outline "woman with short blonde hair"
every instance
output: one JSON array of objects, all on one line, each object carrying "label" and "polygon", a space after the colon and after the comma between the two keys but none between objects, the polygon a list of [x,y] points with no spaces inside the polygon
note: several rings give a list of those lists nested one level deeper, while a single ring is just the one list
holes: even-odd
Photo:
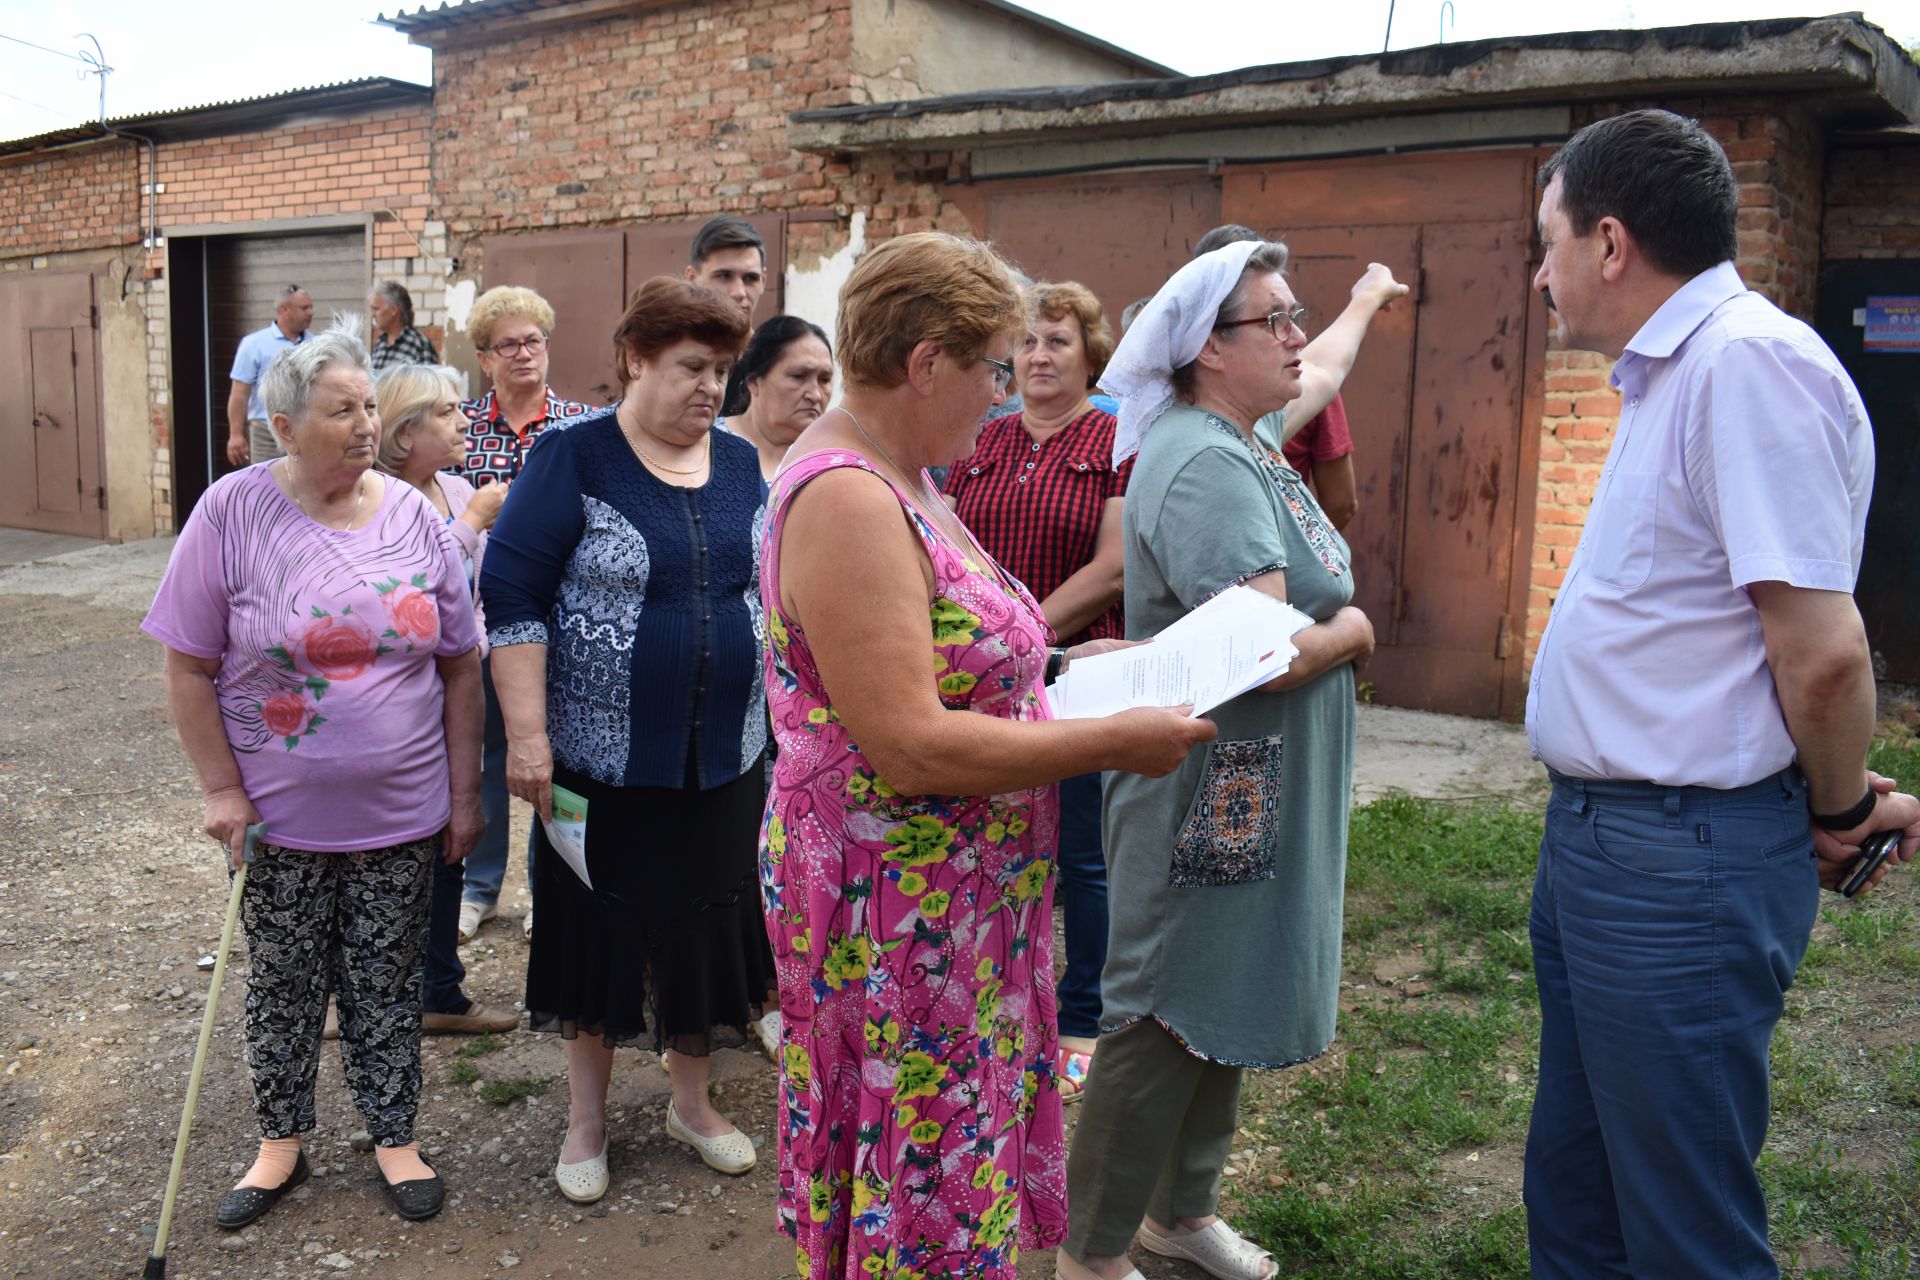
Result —
[{"label": "woman with short blonde hair", "polygon": [[[550,339],[557,320],[552,306],[533,289],[511,285],[489,288],[476,299],[466,327],[490,386],[483,395],[460,406],[467,420],[468,447],[462,474],[479,490],[508,484],[518,475],[526,450],[549,425],[588,413],[590,405],[560,398],[548,386]],[[484,684],[487,706],[483,795],[489,817],[487,833],[468,861],[458,936],[469,941],[496,911],[508,860],[505,771],[506,743],[504,726],[488,663]],[[532,843],[528,844],[529,887],[533,884]],[[522,930],[531,933],[532,910],[522,919]]]},{"label": "woman with short blonde hair", "polygon": [[845,399],[800,434],[772,490],[760,563],[769,648],[767,683],[778,749],[761,848],[762,897],[778,975],[783,1034],[778,1220],[797,1245],[799,1274],[838,1277],[908,1267],[932,1277],[1014,1280],[1020,1251],[1059,1243],[1065,1230],[1063,1117],[1055,1079],[1050,878],[1058,817],[1052,783],[1102,768],[1168,772],[1212,727],[1167,709],[1137,710],[1103,720],[1052,722],[1040,685],[1048,666],[1119,643],[1109,640],[1050,655],[1041,606],[979,546],[934,489],[926,469],[961,457],[1012,366],[1004,359],[1025,329],[1024,303],[1008,268],[986,244],[930,231],[881,244],[855,267],[840,295],[838,340],[846,379]]},{"label": "woman with short blonde hair", "polygon": [[[402,364],[390,366],[378,375],[375,390],[381,430],[376,467],[418,490],[432,504],[458,546],[474,598],[483,672],[486,668],[485,618],[475,589],[486,536],[503,503],[507,488],[495,485],[478,491],[458,472],[466,453],[465,418],[460,411],[461,379],[456,371],[440,365]],[[518,1025],[518,1013],[512,1009],[496,1009],[469,999],[460,988],[466,972],[458,954],[458,927],[465,876],[464,863],[435,865],[422,997],[424,1034],[477,1034],[510,1031]],[[505,807],[482,804],[488,827],[507,823]],[[498,791],[504,797],[504,777]]]}]

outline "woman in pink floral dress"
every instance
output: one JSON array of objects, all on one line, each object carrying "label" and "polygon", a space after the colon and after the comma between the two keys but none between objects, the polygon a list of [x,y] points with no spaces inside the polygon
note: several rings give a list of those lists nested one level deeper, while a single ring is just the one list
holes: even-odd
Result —
[{"label": "woman in pink floral dress", "polygon": [[923,232],[883,244],[857,266],[840,296],[839,333],[847,396],[797,440],[773,489],[762,563],[771,710],[780,750],[762,840],[762,893],[778,970],[784,1041],[778,1124],[781,1227],[796,1239],[799,1275],[857,1280],[1014,1280],[1020,1250],[1057,1245],[1065,1230],[1064,1140],[1054,1058],[1050,876],[1058,830],[1053,782],[1094,769],[1168,773],[1213,727],[1169,710],[1136,710],[1102,721],[1051,721],[1040,686],[1044,674],[1073,655],[1048,648],[1048,629],[1032,596],[984,555],[934,489],[924,469],[967,455],[984,412],[1011,368],[1004,361],[1024,320],[1014,278],[986,245]]}]

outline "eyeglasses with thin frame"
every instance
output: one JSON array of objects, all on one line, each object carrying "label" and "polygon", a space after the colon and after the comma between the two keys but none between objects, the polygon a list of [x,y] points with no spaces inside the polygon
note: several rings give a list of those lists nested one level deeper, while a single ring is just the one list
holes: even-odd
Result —
[{"label": "eyeglasses with thin frame", "polygon": [[982,356],[982,361],[992,367],[994,371],[994,381],[996,391],[1003,391],[1009,386],[1014,376],[1015,371],[1012,363]]},{"label": "eyeglasses with thin frame", "polygon": [[1280,309],[1263,316],[1219,323],[1215,328],[1222,329],[1258,324],[1266,324],[1271,335],[1277,340],[1283,338],[1286,328],[1297,327],[1303,332],[1308,313],[1307,307],[1297,306],[1290,309]]},{"label": "eyeglasses with thin frame", "polygon": [[495,355],[504,359],[514,358],[523,347],[528,354],[537,356],[546,350],[549,339],[543,335],[535,335],[522,339],[505,339],[490,346],[489,350]]}]

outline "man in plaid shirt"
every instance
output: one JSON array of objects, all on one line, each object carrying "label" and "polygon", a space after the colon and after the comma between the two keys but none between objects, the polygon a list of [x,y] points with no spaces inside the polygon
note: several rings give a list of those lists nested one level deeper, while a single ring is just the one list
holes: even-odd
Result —
[{"label": "man in plaid shirt", "polygon": [[369,309],[377,334],[371,353],[371,365],[375,373],[392,365],[405,364],[438,364],[438,356],[430,340],[413,325],[413,306],[409,292],[397,282],[389,281],[376,285],[369,299]]}]

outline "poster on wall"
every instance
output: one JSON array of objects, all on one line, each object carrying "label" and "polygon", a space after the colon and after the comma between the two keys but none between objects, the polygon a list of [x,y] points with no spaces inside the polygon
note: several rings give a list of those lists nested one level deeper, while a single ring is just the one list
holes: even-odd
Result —
[{"label": "poster on wall", "polygon": [[1864,318],[1864,350],[1870,351],[1920,352],[1920,297],[1914,296],[1868,297]]}]

